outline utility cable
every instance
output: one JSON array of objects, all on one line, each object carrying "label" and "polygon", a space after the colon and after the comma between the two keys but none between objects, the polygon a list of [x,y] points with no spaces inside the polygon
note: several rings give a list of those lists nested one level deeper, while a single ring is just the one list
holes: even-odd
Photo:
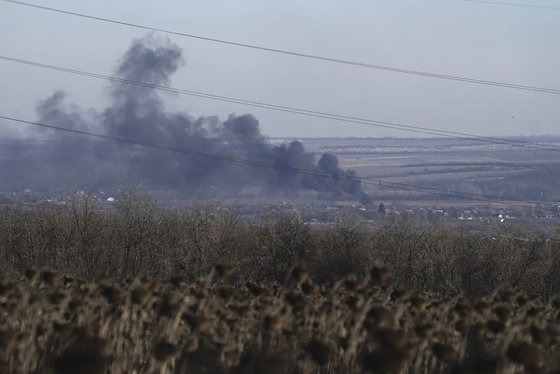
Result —
[{"label": "utility cable", "polygon": [[2,60],[57,71],[124,84],[137,86],[218,101],[233,103],[247,106],[295,114],[362,125],[385,128],[417,133],[488,143],[506,145],[548,151],[560,152],[560,146],[555,144],[526,142],[520,140],[476,135],[462,132],[451,131],[384,121],[375,120],[299,108],[267,103],[213,94],[204,92],[188,90],[110,76],[52,65],[0,55],[0,60]]},{"label": "utility cable", "polygon": [[0,0],[8,3],[54,12],[67,15],[75,16],[92,20],[106,22],[120,25],[135,28],[158,32],[210,42],[239,47],[302,58],[372,69],[419,76],[490,86],[537,92],[560,95],[560,89],[542,87],[503,82],[436,73],[375,64],[312,54],[280,49],[210,37],[147,26],[135,23],[123,21],[81,13],[15,0]]},{"label": "utility cable", "polygon": [[103,134],[93,133],[76,129],[62,127],[0,115],[0,118],[8,121],[40,127],[85,136],[156,149],[180,153],[200,157],[271,169],[279,170],[313,176],[332,179],[358,182],[364,184],[384,187],[401,190],[406,190],[424,193],[431,193],[436,195],[468,200],[485,202],[527,208],[536,208],[556,212],[557,208],[549,204],[544,202],[525,200],[502,200],[496,197],[479,194],[465,193],[430,187],[401,183],[386,182],[379,180],[372,179],[366,180],[353,176],[325,173],[318,171],[294,167],[287,165],[280,165],[270,162],[247,159],[234,156],[218,154],[183,148],[167,146],[139,140],[134,140],[126,138]]},{"label": "utility cable", "polygon": [[560,7],[537,5],[527,4],[517,3],[501,2],[497,1],[475,0],[459,0],[459,1],[475,3],[484,4],[498,5],[507,6],[517,7],[532,8],[544,9],[555,10],[560,10]]}]

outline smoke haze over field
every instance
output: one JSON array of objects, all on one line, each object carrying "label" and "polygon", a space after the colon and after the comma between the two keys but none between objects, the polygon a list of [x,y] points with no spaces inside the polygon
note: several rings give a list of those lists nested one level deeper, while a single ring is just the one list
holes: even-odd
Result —
[{"label": "smoke haze over field", "polygon": [[[304,190],[316,192],[319,196],[331,198],[346,196],[360,200],[364,195],[360,183],[354,180],[355,172],[340,170],[336,156],[324,153],[317,162],[311,154],[306,152],[302,143],[295,141],[288,144],[272,145],[260,131],[258,119],[251,115],[231,115],[223,122],[214,116],[194,118],[182,112],[172,113],[166,110],[164,103],[154,89],[117,83],[112,83],[109,90],[110,104],[105,110],[83,109],[67,102],[65,92],[57,91],[36,106],[39,122],[51,125],[94,132],[143,142],[265,162],[276,165],[309,170],[336,177],[330,178],[230,163],[225,161],[118,143],[42,129],[34,133],[41,142],[20,142],[3,146],[0,156],[3,171],[2,188],[15,188],[28,187],[45,190],[80,187],[101,188],[136,185],[152,189],[172,190],[202,196],[211,188],[215,191],[234,193],[248,186],[268,194],[296,194]],[[115,74],[120,78],[158,85],[167,85],[170,78],[184,63],[181,49],[167,41],[147,37],[134,41],[120,62]]]}]

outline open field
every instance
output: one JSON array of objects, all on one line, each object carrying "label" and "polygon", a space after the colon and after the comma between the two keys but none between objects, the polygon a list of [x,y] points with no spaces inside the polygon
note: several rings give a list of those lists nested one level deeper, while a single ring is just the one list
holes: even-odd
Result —
[{"label": "open field", "polygon": [[[331,153],[338,157],[339,166],[343,169],[354,169],[361,179],[433,187],[461,192],[487,195],[505,199],[534,200],[560,204],[560,160],[557,152],[505,144],[488,144],[465,139],[352,138],[300,138],[307,150],[318,158],[324,153]],[[5,182],[18,179],[14,176],[11,180],[8,171],[18,172],[23,169],[28,171],[21,185],[9,187],[18,191],[25,189],[37,190],[54,170],[60,174],[57,191],[78,187],[65,182],[67,177],[70,181],[73,170],[70,165],[76,160],[93,161],[92,149],[75,149],[70,147],[58,150],[55,157],[48,151],[49,143],[34,142],[22,144],[14,141],[4,141],[0,145],[11,151],[4,153],[4,159],[0,158],[0,167],[7,172]],[[412,191],[406,191],[366,184],[362,187],[378,201],[386,202],[416,200],[432,200],[444,205],[453,203],[449,198]],[[249,199],[257,198],[263,200],[292,199],[305,202],[315,200],[316,196],[308,192],[300,191],[297,196],[268,196],[250,183],[243,188],[213,193],[212,188],[204,190],[208,198]],[[102,183],[116,177],[119,171],[111,169],[110,165],[121,161],[123,154],[105,143],[98,151],[97,167],[104,167],[109,173],[95,183],[104,190],[116,190],[115,186]],[[512,138],[512,141],[532,142],[533,146],[539,147],[540,141],[558,147],[560,143],[560,137],[528,138]],[[177,191],[152,191],[162,196],[177,195]],[[270,140],[274,144],[285,143],[293,139],[275,138]],[[18,149],[27,148],[24,158],[18,158]],[[11,192],[0,180],[0,191]],[[465,206],[476,202],[463,200]],[[146,184],[144,189],[153,190]]]},{"label": "open field", "polygon": [[480,298],[448,297],[429,292],[413,292],[382,285],[391,276],[387,267],[375,266],[364,278],[348,277],[329,285],[316,285],[304,268],[294,267],[282,284],[230,283],[229,278],[234,269],[227,266],[217,266],[209,275],[190,283],[179,277],[163,282],[145,278],[117,282],[108,280],[87,282],[47,271],[40,272],[28,271],[23,279],[2,281],[0,289],[2,327],[0,333],[2,372],[17,373],[41,372],[64,373],[340,373],[429,373],[433,372],[488,373],[557,372],[559,363],[560,325],[558,321],[560,302],[542,303],[536,296],[504,288]]},{"label": "open field", "polygon": [[[560,201],[559,187],[560,183],[560,161],[557,151],[549,151],[504,144],[487,144],[465,139],[422,139],[312,138],[302,140],[308,149],[317,154],[328,152],[335,154],[338,158],[342,168],[354,169],[364,179],[374,179],[386,182],[396,182],[423,186],[438,187],[462,192],[486,194],[519,199],[531,199],[549,201]],[[373,186],[364,186],[366,191],[382,199],[392,200],[420,198],[423,194],[412,194]],[[539,138],[514,139],[520,141],[551,144],[557,147],[560,143],[560,137]]]},{"label": "open field", "polygon": [[[224,183],[201,185],[193,190],[185,190],[171,183],[165,187],[147,184],[137,179],[131,184],[171,206],[179,207],[192,206],[201,200],[217,206],[239,209],[245,219],[256,221],[267,210],[285,211],[300,210],[308,223],[330,223],[339,212],[350,211],[370,220],[383,218],[377,211],[382,202],[387,215],[414,217],[419,219],[476,220],[487,222],[498,222],[503,219],[524,220],[554,220],[560,217],[560,161],[556,152],[504,144],[486,144],[464,139],[442,139],[304,138],[302,142],[316,160],[325,152],[335,154],[340,170],[353,169],[360,178],[373,183],[362,183],[362,189],[370,196],[336,194],[330,195],[307,189],[276,189],[258,184],[262,177],[250,179],[235,177],[242,185]],[[24,156],[17,158],[17,149],[23,145],[13,141],[5,141],[6,146],[14,149],[4,159],[0,159],[0,169],[5,170],[5,178],[0,181],[0,204],[25,204],[32,209],[47,201],[53,204],[63,204],[65,199],[77,186],[93,193],[102,205],[114,199],[125,184],[127,172],[114,167],[124,157],[121,150],[112,148],[104,142],[97,158],[88,159],[92,150],[86,147],[80,151],[72,147],[60,150],[56,159],[45,158],[49,153],[49,142],[36,142]],[[75,180],[75,160],[93,162],[90,169],[100,168],[105,171],[102,177],[91,175],[91,180]],[[511,139],[528,142],[537,147],[543,141],[554,146],[560,145],[560,137],[550,137],[546,139],[532,138]],[[291,139],[269,139],[273,145],[288,143]],[[407,185],[405,189],[388,186],[382,183],[401,183]]]}]

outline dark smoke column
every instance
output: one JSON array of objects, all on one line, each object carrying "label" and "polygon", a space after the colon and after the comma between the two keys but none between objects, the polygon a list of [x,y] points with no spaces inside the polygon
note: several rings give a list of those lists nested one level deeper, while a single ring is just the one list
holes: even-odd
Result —
[{"label": "dark smoke column", "polygon": [[[177,191],[191,197],[204,197],[212,185],[214,193],[230,194],[237,193],[245,187],[255,187],[264,194],[296,195],[302,191],[315,191],[322,198],[350,198],[360,200],[365,196],[353,170],[340,170],[335,155],[323,154],[317,162],[313,155],[306,152],[302,143],[297,141],[273,146],[261,132],[258,120],[252,115],[230,115],[223,123],[215,116],[195,118],[183,112],[168,112],[156,89],[112,82],[110,89],[110,105],[102,111],[92,109],[82,110],[75,105],[65,105],[65,95],[58,92],[37,106],[40,120],[50,124],[104,133],[133,140],[265,162],[279,168],[265,168],[229,163],[225,161],[115,143],[104,143],[86,138],[66,137],[51,133],[51,152],[70,149],[77,144],[89,153],[88,165],[74,163],[65,153],[65,168],[52,168],[49,183],[57,184],[61,179],[72,185],[55,187],[67,188],[72,187],[106,188],[127,185],[136,185],[151,190]],[[117,67],[116,74],[120,78],[156,85],[169,85],[171,76],[184,64],[181,49],[169,42],[148,37],[140,40],[134,40]],[[280,167],[304,169],[320,175],[311,175],[290,172]],[[57,178],[57,172],[63,174],[64,179]]]}]

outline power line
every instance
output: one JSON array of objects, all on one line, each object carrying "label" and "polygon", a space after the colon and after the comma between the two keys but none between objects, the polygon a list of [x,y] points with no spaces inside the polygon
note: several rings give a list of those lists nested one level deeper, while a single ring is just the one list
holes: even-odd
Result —
[{"label": "power line", "polygon": [[466,193],[435,188],[402,183],[388,182],[373,179],[365,180],[357,177],[349,176],[343,176],[306,169],[294,167],[287,165],[279,165],[263,161],[246,159],[233,156],[212,153],[189,149],[167,146],[154,143],[108,135],[95,133],[62,127],[0,115],[0,119],[8,120],[9,121],[81,135],[150,148],[180,153],[200,157],[213,159],[253,166],[291,172],[325,178],[358,182],[364,184],[385,187],[400,190],[406,190],[443,196],[474,201],[480,201],[490,203],[496,203],[509,206],[538,208],[544,210],[556,211],[556,208],[544,202],[525,200],[502,200],[496,197],[480,194]]},{"label": "power line", "polygon": [[186,33],[160,28],[153,27],[107,18],[55,8],[14,0],[1,0],[5,2],[38,9],[99,21],[111,23],[129,27],[137,28],[210,42],[240,47],[296,57],[354,66],[359,67],[393,72],[398,73],[455,81],[474,84],[514,89],[560,95],[560,89],[542,87],[487,80],[451,75],[442,74],[382,65],[373,64],[362,62],[298,52],[227,40]]},{"label": "power line", "polygon": [[12,62],[41,68],[120,83],[154,89],[212,100],[233,103],[253,107],[312,117],[320,118],[355,124],[400,130],[410,132],[440,136],[458,139],[469,140],[494,144],[502,144],[546,151],[560,151],[560,146],[554,144],[525,142],[520,140],[481,136],[465,133],[404,124],[393,122],[375,120],[292,107],[249,100],[183,89],[126,79],[52,65],[0,55],[0,60]]},{"label": "power line", "polygon": [[496,1],[476,0],[459,0],[459,1],[476,3],[487,4],[518,7],[531,8],[547,9],[552,10],[560,10],[560,7],[547,6],[539,5],[535,5],[518,3],[500,2]]}]

